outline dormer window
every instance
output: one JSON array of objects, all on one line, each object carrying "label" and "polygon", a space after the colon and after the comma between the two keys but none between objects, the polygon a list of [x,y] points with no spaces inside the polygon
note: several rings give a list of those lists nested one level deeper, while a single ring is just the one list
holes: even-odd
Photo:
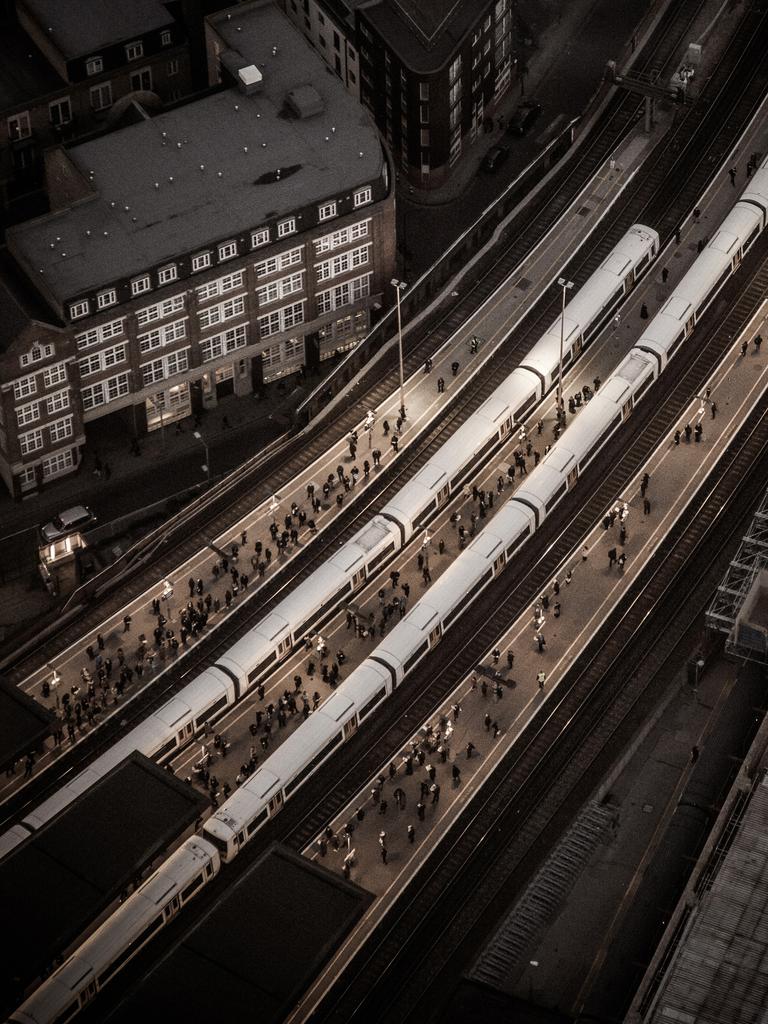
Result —
[{"label": "dormer window", "polygon": [[126,58],[129,62],[143,57],[143,43],[140,41],[127,44],[125,48]]},{"label": "dormer window", "polygon": [[101,73],[103,70],[103,58],[99,56],[89,58],[86,62],[86,72],[89,76]]}]

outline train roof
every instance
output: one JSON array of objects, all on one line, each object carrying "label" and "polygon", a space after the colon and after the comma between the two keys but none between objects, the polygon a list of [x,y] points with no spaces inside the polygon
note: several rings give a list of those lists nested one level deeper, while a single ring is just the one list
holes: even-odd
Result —
[{"label": "train roof", "polygon": [[8,989],[15,975],[24,987],[68,948],[99,915],[162,853],[193,825],[208,805],[204,796],[136,752],[0,862],[0,900],[8,920],[13,922],[13,940],[6,955],[0,998],[18,995]]}]

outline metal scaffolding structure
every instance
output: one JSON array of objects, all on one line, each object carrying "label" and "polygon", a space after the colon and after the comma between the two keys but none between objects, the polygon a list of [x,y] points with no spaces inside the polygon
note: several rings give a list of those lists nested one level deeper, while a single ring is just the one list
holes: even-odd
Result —
[{"label": "metal scaffolding structure", "polygon": [[710,629],[727,634],[726,650],[739,657],[764,664],[768,663],[768,492],[767,490],[726,573],[706,614],[706,623]]}]

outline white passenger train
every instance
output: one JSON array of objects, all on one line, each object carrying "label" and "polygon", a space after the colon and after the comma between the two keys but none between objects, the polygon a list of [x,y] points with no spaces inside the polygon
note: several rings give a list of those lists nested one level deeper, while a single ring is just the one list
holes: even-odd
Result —
[{"label": "white passenger train", "polygon": [[[765,226],[768,213],[768,158],[709,244],[627,356],[544,459],[485,528],[371,654],[348,678],[203,825],[204,838],[193,840],[212,868],[202,870],[203,882],[216,873],[220,861],[229,862],[265,822],[281,808],[285,800],[339,747],[424,657],[551,512],[662,371]],[[21,1024],[66,1024],[93,996],[92,985],[98,987],[139,949],[136,917],[133,930],[127,930],[121,915],[140,894],[140,890],[41,986],[10,1019]],[[166,898],[173,909],[177,894],[193,883],[199,889],[200,866],[190,867],[181,855],[175,864],[170,859],[159,871],[174,877]],[[165,910],[165,897],[142,910],[147,942]],[[559,322],[553,329],[559,345]],[[450,484],[452,468],[444,467]]]},{"label": "white passenger train", "polygon": [[[523,362],[393,498],[388,505],[210,667],[55,794],[0,837],[0,859],[135,750],[160,762],[168,758],[255,686],[311,631],[319,629],[345,601],[364,586],[367,579],[433,516],[556,382],[559,368],[560,317],[530,351]],[[566,308],[563,365],[567,368],[607,322],[658,252],[658,235],[653,229],[634,225]]]}]

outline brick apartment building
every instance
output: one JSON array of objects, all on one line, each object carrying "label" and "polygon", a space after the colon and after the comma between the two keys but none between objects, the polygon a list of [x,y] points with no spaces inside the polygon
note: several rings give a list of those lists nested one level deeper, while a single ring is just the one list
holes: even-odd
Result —
[{"label": "brick apartment building", "polygon": [[34,196],[38,210],[44,207],[44,150],[50,146],[86,136],[116,125],[136,97],[147,107],[158,107],[186,96],[191,90],[191,69],[185,29],[161,0],[55,0],[16,0],[15,6],[0,13],[0,206],[5,224],[20,219]]},{"label": "brick apartment building", "polygon": [[281,0],[288,15],[354,95],[369,109],[403,176],[422,189],[442,185],[457,162],[466,156],[482,133],[485,119],[491,116],[517,73],[514,0]]},{"label": "brick apartment building", "polygon": [[17,497],[79,466],[83,451],[107,424],[132,438],[212,406],[226,393],[249,394],[266,383],[318,364],[353,345],[365,334],[390,285],[395,259],[394,199],[388,158],[373,125],[272,0],[255,0],[208,19],[211,76],[239,84],[75,147],[50,150],[46,170],[53,212],[8,230],[8,259],[0,290],[0,429],[0,474]]}]

